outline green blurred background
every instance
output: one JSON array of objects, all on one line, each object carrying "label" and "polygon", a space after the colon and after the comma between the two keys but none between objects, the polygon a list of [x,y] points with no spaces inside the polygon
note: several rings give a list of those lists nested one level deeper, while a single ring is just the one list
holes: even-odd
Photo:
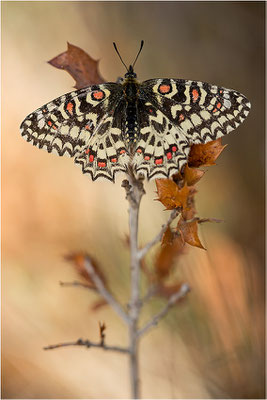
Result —
[{"label": "green blurred background", "polygon": [[[100,62],[100,72],[109,82],[126,73],[114,50],[111,42],[115,40],[127,65],[132,61],[143,38],[146,44],[135,68],[140,80],[158,77],[182,78],[205,81],[240,91],[251,100],[252,110],[246,122],[223,141],[228,144],[215,167],[210,167],[198,185],[197,208],[200,216],[224,219],[224,223],[201,226],[201,238],[208,251],[188,247],[185,255],[177,261],[176,279],[188,282],[193,289],[185,301],[171,312],[161,325],[143,339],[141,347],[141,396],[148,398],[264,398],[264,125],[265,103],[264,54],[265,2],[2,2],[2,286],[2,398],[125,398],[129,397],[128,364],[125,356],[105,353],[96,349],[70,348],[44,352],[41,348],[48,344],[77,339],[81,337],[98,340],[98,321],[105,321],[107,327],[107,343],[122,345],[127,343],[127,333],[115,314],[106,307],[93,312],[91,305],[97,298],[93,293],[76,288],[61,288],[57,282],[78,279],[75,270],[63,260],[64,254],[74,251],[86,251],[98,258],[118,298],[126,304],[128,284],[128,253],[123,241],[127,232],[127,205],[124,192],[120,185],[123,176],[119,176],[115,185],[108,182],[91,182],[70,159],[57,157],[33,147],[20,137],[19,126],[24,117],[43,104],[72,89],[74,83],[69,75],[50,66],[45,62],[66,50],[67,41],[83,49]],[[146,183],[147,194],[143,199],[140,218],[140,243],[143,244],[155,235],[168,216],[160,203],[155,201],[155,182]],[[146,318],[164,303],[157,299],[146,309]],[[153,267],[153,259],[150,255],[147,263]]]}]

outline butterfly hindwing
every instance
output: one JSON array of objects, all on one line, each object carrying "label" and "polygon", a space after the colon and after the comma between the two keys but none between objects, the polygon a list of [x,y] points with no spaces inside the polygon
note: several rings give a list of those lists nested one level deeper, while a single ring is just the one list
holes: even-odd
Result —
[{"label": "butterfly hindwing", "polygon": [[142,112],[140,112],[140,136],[133,161],[137,174],[141,174],[145,176],[149,179],[168,177],[176,173],[186,162],[190,147],[189,142],[182,130],[178,128],[157,108],[147,101],[142,108]]},{"label": "butterfly hindwing", "polygon": [[120,171],[126,171],[129,160],[129,158],[127,150],[121,134],[121,118],[117,115],[119,110],[116,110],[112,116],[106,115],[98,126],[94,133],[89,140],[86,149],[75,157],[75,163],[80,164],[82,168],[83,173],[90,174],[92,179],[95,180],[102,177],[114,181],[115,174]]}]

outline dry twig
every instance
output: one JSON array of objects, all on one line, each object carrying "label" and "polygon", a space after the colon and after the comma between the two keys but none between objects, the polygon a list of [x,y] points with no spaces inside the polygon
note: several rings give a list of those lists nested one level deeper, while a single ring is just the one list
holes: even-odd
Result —
[{"label": "dry twig", "polygon": [[88,348],[100,348],[107,351],[114,351],[122,353],[129,353],[129,349],[117,346],[109,346],[103,343],[102,344],[102,339],[99,343],[95,343],[88,340],[78,339],[77,341],[71,342],[60,343],[52,345],[47,346],[42,349],[47,350],[52,350],[57,348],[73,346],[84,346]]},{"label": "dry twig", "polygon": [[167,303],[162,310],[158,313],[142,328],[138,331],[138,336],[141,336],[145,334],[148,330],[154,326],[156,326],[160,320],[164,317],[172,306],[173,306],[187,294],[190,290],[190,288],[188,284],[183,284],[178,291],[178,292],[174,293],[169,299]]}]

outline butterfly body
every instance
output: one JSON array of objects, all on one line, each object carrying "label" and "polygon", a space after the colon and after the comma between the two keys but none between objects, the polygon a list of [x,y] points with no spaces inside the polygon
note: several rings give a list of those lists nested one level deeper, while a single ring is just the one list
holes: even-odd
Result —
[{"label": "butterfly body", "polygon": [[83,173],[89,174],[93,180],[104,178],[114,181],[117,172],[126,172],[130,167],[137,176],[143,175],[148,179],[170,177],[179,171],[186,164],[191,145],[215,140],[237,128],[249,114],[250,104],[244,95],[236,91],[198,81],[179,79],[160,78],[139,82],[131,65],[121,83],[106,83],[90,86],[64,95],[48,103],[25,118],[21,125],[22,136],[34,145],[61,156],[66,155],[73,157],[75,162],[81,166]]},{"label": "butterfly body", "polygon": [[139,126],[138,125],[138,111],[139,89],[140,85],[136,78],[136,75],[133,70],[133,66],[130,66],[127,73],[125,74],[125,78],[122,84],[123,88],[123,92],[125,104],[125,126],[123,127],[122,134],[124,136],[125,140],[128,145],[128,149],[131,154],[135,146],[134,146],[138,139]]}]

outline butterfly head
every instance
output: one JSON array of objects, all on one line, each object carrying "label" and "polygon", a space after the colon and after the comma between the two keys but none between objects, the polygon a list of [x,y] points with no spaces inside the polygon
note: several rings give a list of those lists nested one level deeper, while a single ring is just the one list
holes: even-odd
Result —
[{"label": "butterfly head", "polygon": [[136,73],[135,73],[132,65],[130,65],[126,74],[125,75],[126,80],[128,77],[128,79],[131,78],[135,78],[137,77]]}]

